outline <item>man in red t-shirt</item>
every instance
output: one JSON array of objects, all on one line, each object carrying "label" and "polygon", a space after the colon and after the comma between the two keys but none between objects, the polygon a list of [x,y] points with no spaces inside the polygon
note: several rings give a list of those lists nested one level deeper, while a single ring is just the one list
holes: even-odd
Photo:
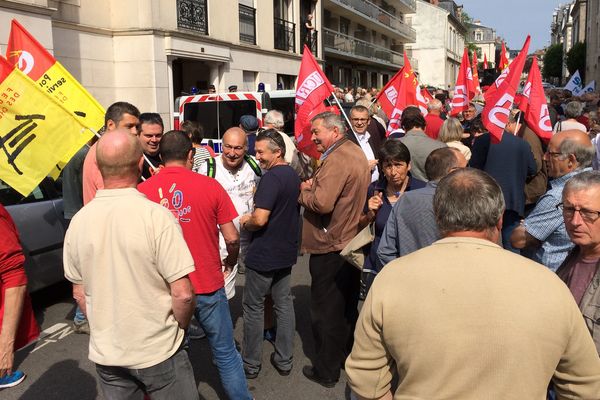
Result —
[{"label": "man in red t-shirt", "polygon": [[425,133],[430,137],[437,140],[439,133],[441,127],[444,121],[440,116],[442,107],[442,104],[440,100],[433,98],[435,99],[430,100],[428,107],[428,113],[425,117],[426,124]]},{"label": "man in red t-shirt", "polygon": [[[224,277],[229,274],[237,262],[239,247],[239,233],[232,222],[238,215],[229,195],[216,180],[191,171],[194,158],[192,143],[188,136],[180,131],[169,131],[161,139],[160,153],[164,166],[159,173],[138,186],[139,191],[145,194],[149,199],[158,203],[171,210],[181,225],[184,237],[194,260],[196,270],[189,275],[197,296],[196,318],[206,334],[225,390],[230,399],[252,399],[246,383],[241,357],[236,348],[233,336],[233,327],[229,307],[224,288]],[[219,251],[219,228],[227,245],[228,256],[221,261]]]},{"label": "man in red t-shirt", "polygon": [[39,335],[39,328],[35,320],[26,288],[27,278],[23,267],[25,259],[14,222],[4,207],[0,204],[0,388],[15,386],[21,382],[25,376],[22,371],[13,371],[14,351],[30,342]]}]

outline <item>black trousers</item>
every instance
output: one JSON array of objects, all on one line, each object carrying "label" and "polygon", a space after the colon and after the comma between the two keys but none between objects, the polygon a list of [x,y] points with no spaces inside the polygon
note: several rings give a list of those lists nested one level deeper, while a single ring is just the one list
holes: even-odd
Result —
[{"label": "black trousers", "polygon": [[352,348],[354,328],[357,320],[358,314],[357,308],[360,283],[360,271],[348,263],[336,252],[321,254],[314,254],[310,256],[309,265],[312,280],[311,289],[311,310],[312,328],[315,344],[316,355],[313,364],[316,371],[322,378],[337,380],[340,375],[340,370]]}]

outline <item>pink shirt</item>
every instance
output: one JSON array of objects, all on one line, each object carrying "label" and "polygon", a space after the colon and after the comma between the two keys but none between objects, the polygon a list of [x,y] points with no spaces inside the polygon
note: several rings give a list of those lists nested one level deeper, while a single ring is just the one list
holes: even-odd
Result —
[{"label": "pink shirt", "polygon": [[96,152],[97,144],[93,144],[89,150],[84,161],[83,168],[83,205],[85,205],[95,197],[97,190],[104,188],[103,179],[99,170],[96,157]]}]

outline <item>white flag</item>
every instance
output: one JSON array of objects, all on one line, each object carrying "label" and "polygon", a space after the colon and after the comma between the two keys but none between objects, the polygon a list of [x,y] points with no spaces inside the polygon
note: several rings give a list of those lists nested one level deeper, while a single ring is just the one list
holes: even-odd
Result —
[{"label": "white flag", "polygon": [[583,88],[583,84],[578,69],[571,77],[567,84],[565,85],[564,89],[571,91],[573,95],[577,95],[582,88]]},{"label": "white flag", "polygon": [[587,85],[576,94],[578,95],[582,95],[586,93],[590,93],[595,91],[596,87],[595,80],[592,81],[587,84],[589,85]]}]

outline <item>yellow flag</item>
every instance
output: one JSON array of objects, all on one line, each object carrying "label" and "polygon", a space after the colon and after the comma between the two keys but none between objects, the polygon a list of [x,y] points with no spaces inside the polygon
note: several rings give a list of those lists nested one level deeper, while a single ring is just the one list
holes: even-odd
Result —
[{"label": "yellow flag", "polygon": [[19,70],[8,63],[6,59],[0,56],[0,178],[24,196],[28,195],[51,170],[62,160],[68,160],[94,135],[74,115],[53,99],[47,92],[40,90],[36,84]]}]

